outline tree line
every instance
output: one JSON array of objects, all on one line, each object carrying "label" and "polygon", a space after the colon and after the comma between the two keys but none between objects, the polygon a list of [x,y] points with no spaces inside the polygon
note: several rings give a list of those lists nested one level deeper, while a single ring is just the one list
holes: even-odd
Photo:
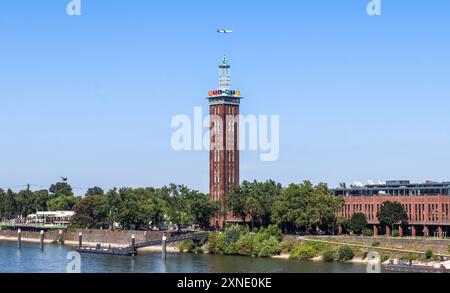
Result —
[{"label": "tree line", "polygon": [[6,220],[23,218],[38,211],[75,211],[75,215],[72,220],[72,225],[84,228],[112,228],[118,222],[123,229],[135,229],[157,227],[170,224],[179,226],[197,224],[204,228],[209,227],[209,220],[219,212],[219,204],[210,200],[208,195],[181,185],[172,184],[161,188],[130,188],[112,189],[106,192],[99,187],[90,188],[83,197],[74,195],[72,188],[67,182],[60,182],[53,185],[47,190],[32,191],[28,188],[17,193],[10,190],[4,191],[0,189],[0,218]]},{"label": "tree line", "polygon": [[322,231],[333,232],[338,220],[336,216],[339,209],[343,206],[344,200],[340,197],[336,197],[326,184],[322,183],[315,186],[309,181],[305,181],[300,184],[291,184],[284,189],[279,183],[270,180],[265,182],[251,182],[245,181],[240,185],[234,187],[226,199],[226,205],[229,211],[240,218],[243,223],[249,223],[252,228],[256,226],[268,227],[272,223],[282,228],[283,232],[288,233],[300,231],[311,232]]},{"label": "tree line", "polygon": [[[225,209],[217,202],[211,200],[208,195],[181,185],[172,184],[161,188],[115,188],[105,192],[99,187],[89,188],[83,197],[75,195],[71,186],[66,182],[59,182],[50,186],[48,190],[33,191],[29,188],[16,192],[9,189],[5,191],[0,188],[0,218],[4,220],[22,218],[37,211],[76,211],[71,225],[84,228],[112,228],[118,222],[123,229],[134,229],[158,227],[169,225],[185,226],[196,224],[205,229],[210,228],[211,219],[225,215],[224,209],[238,218],[252,230],[276,225],[282,229],[284,233],[294,233],[300,231],[311,233],[322,231],[332,233],[340,226],[350,229],[357,233],[361,233],[367,225],[367,220],[364,214],[355,214],[350,221],[335,216],[345,201],[340,197],[336,197],[326,184],[314,185],[309,181],[284,187],[275,181],[269,180],[264,182],[252,181],[245,181],[233,187],[225,200]],[[407,215],[400,203],[386,202],[378,214],[379,221],[391,227],[398,223],[408,223]]]},{"label": "tree line", "polygon": [[[58,182],[46,190],[33,191],[28,188],[18,192],[0,190],[0,218],[5,219],[12,219],[20,217],[25,217],[38,211],[49,211],[72,210],[76,212],[72,225],[90,228],[109,228],[115,223],[119,223],[122,228],[131,229],[158,227],[167,224],[182,226],[197,224],[205,229],[209,227],[212,218],[225,215],[220,203],[210,200],[208,195],[181,185],[172,184],[161,188],[130,188],[112,189],[106,192],[98,187],[90,188],[83,197],[74,195],[72,187],[66,182]],[[315,186],[310,182],[306,181],[300,184],[292,184],[285,188],[274,181],[270,180],[265,182],[245,181],[241,184],[233,187],[226,200],[226,210],[235,215],[251,228],[268,227],[272,224],[278,225],[285,232],[294,232],[298,230],[313,231],[318,229],[329,230],[337,224],[336,212],[342,207],[343,201],[340,197],[335,197],[326,184],[319,184]]]}]

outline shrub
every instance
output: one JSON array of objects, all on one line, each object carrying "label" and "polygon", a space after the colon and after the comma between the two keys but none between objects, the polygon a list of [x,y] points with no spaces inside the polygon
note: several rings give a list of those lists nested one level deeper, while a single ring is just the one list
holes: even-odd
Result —
[{"label": "shrub", "polygon": [[322,257],[323,261],[328,262],[333,262],[335,259],[335,253],[333,251],[327,250],[322,253]]},{"label": "shrub", "polygon": [[224,233],[225,240],[226,242],[233,243],[237,242],[241,235],[241,233],[245,231],[241,226],[237,225],[234,225],[230,226],[225,229],[223,235]]},{"label": "shrub", "polygon": [[380,246],[381,242],[380,244],[380,241],[373,241],[372,243],[372,247],[376,247]]},{"label": "shrub", "polygon": [[393,230],[392,232],[392,236],[395,237],[399,237],[399,231],[397,230]]},{"label": "shrub", "polygon": [[210,253],[221,255],[235,255],[252,256],[265,257],[278,254],[282,251],[282,247],[279,241],[282,237],[281,230],[276,226],[270,226],[266,229],[262,229],[256,233],[250,233],[248,229],[244,227],[236,225],[226,227],[223,233],[213,233],[208,237],[207,248]]},{"label": "shrub", "polygon": [[281,229],[276,225],[269,225],[265,231],[269,236],[268,238],[270,238],[270,236],[274,236],[278,241],[282,241],[283,239],[283,235]]},{"label": "shrub", "polygon": [[433,256],[433,251],[432,250],[428,250],[425,252],[425,256],[427,259],[431,259]]},{"label": "shrub", "polygon": [[370,229],[364,229],[363,234],[364,236],[368,237],[372,237],[374,235],[372,230]]},{"label": "shrub", "polygon": [[253,254],[257,254],[258,257],[268,257],[279,254],[282,250],[278,240],[275,236],[271,236],[269,239],[264,241],[257,246]]},{"label": "shrub", "polygon": [[222,235],[223,235],[223,241],[219,236],[220,243],[218,243],[218,249],[221,254],[225,254],[232,255],[236,254],[236,249],[235,245],[240,238],[243,233],[248,233],[245,229],[238,225],[233,225],[226,228]]},{"label": "shrub", "polygon": [[383,263],[390,259],[391,256],[387,253],[382,253],[381,256],[381,262]]},{"label": "shrub", "polygon": [[291,252],[295,244],[295,241],[291,240],[285,240],[283,241],[282,241],[280,245],[281,245],[282,251],[283,252],[287,253]]},{"label": "shrub", "polygon": [[254,246],[254,234],[247,233],[243,235],[242,235],[235,245],[235,253],[239,255],[246,256],[250,256],[253,254]]},{"label": "shrub", "polygon": [[223,233],[218,233],[216,239],[215,254],[221,255],[225,254],[225,249],[227,245],[227,243],[225,243],[225,238]]},{"label": "shrub", "polygon": [[311,259],[317,256],[317,251],[313,246],[308,243],[304,243],[304,244],[297,245],[293,248],[291,253],[290,258],[294,259],[307,260]]},{"label": "shrub", "polygon": [[418,259],[418,256],[414,254],[410,253],[411,254],[404,255],[399,259],[403,260],[414,261]]},{"label": "shrub", "polygon": [[207,243],[206,247],[209,253],[213,254],[217,254],[217,240],[219,233],[212,233],[208,235]]},{"label": "shrub", "polygon": [[191,252],[195,250],[195,245],[193,241],[191,240],[184,240],[178,244],[178,248],[180,252],[186,252],[184,251]]},{"label": "shrub", "polygon": [[271,225],[266,228],[262,228],[256,233],[255,242],[259,243],[265,241],[263,240],[267,240],[272,236],[274,236],[278,241],[282,241],[283,235],[281,229],[279,229],[279,227],[275,225]]},{"label": "shrub", "polygon": [[362,257],[362,259],[366,259],[368,255],[368,251],[364,251]]},{"label": "shrub", "polygon": [[338,257],[339,261],[348,261],[353,259],[354,255],[354,253],[351,247],[347,245],[345,245],[340,247],[339,246],[338,253]]},{"label": "shrub", "polygon": [[311,241],[309,242],[305,242],[312,247],[317,251],[322,251],[327,249],[329,245],[321,242],[315,242]]}]

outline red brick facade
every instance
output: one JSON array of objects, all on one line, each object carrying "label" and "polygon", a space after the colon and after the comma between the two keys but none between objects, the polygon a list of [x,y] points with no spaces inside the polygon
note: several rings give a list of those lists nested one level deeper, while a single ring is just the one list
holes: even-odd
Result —
[{"label": "red brick facade", "polygon": [[[415,236],[419,233],[424,236],[433,236],[430,232],[431,228],[437,235],[442,236],[444,232],[450,227],[450,196],[445,195],[435,196],[388,196],[381,195],[377,196],[350,196],[344,197],[345,203],[341,210],[339,211],[338,216],[350,219],[354,213],[363,213],[367,216],[368,223],[374,225],[374,234],[378,234],[380,229],[379,222],[377,218],[377,213],[384,202],[389,201],[398,202],[402,204],[408,215],[408,231],[403,227],[398,227],[400,237],[407,233],[411,236]],[[385,234],[389,235],[391,231],[386,227],[380,227],[384,228]]]},{"label": "red brick facade", "polygon": [[[240,182],[239,173],[239,105],[226,104],[214,104],[210,106],[211,123],[210,136],[211,143],[210,158],[210,195],[213,200],[221,202],[223,204],[226,196],[232,187]],[[222,226],[224,221],[233,220],[230,216],[226,219],[214,219],[214,225],[218,226]]]}]

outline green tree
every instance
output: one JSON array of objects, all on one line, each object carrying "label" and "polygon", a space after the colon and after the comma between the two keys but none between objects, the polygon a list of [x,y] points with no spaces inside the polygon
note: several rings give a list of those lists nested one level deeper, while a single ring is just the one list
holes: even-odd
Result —
[{"label": "green tree", "polygon": [[236,185],[233,187],[231,189],[225,200],[227,211],[240,218],[245,225],[247,218],[251,211],[251,207],[249,205],[249,199],[252,188],[252,184],[248,181],[244,181],[241,185]]},{"label": "green tree", "polygon": [[80,199],[74,196],[66,195],[68,196],[61,196],[54,198],[50,199],[47,204],[48,204],[48,209],[51,211],[72,211],[77,202]]},{"label": "green tree", "polygon": [[342,207],[343,201],[341,197],[335,197],[325,184],[320,184],[314,187],[310,181],[306,181],[302,184],[292,184],[281,192],[281,196],[275,201],[272,214],[272,218],[273,222],[283,227],[285,231],[292,231],[300,228],[308,231],[314,227],[332,225],[336,220],[336,212]]},{"label": "green tree", "polygon": [[109,211],[107,205],[107,200],[106,196],[98,195],[92,195],[82,199],[76,204],[74,208],[75,214],[72,220],[72,224],[82,228],[106,228],[111,224],[108,220],[108,215]]},{"label": "green tree", "polygon": [[199,224],[203,228],[207,229],[210,225],[210,219],[217,215],[219,211],[220,207],[220,203],[211,201],[208,195],[199,192],[194,190],[190,190],[187,195],[186,193],[185,200],[185,204],[184,206],[189,219],[188,224]]},{"label": "green tree", "polygon": [[24,217],[28,216],[28,215],[33,213],[36,212],[35,197],[35,193],[33,193],[30,189],[26,189],[26,190],[19,191],[16,198],[16,202],[17,210],[18,214]]},{"label": "green tree", "polygon": [[118,196],[117,209],[115,213],[117,216],[117,220],[123,228],[134,229],[134,228],[147,227],[149,223],[155,214],[155,207],[149,190],[141,188],[141,189],[123,188],[119,190]]},{"label": "green tree", "polygon": [[400,203],[396,202],[387,201],[382,204],[380,210],[377,214],[378,219],[381,224],[389,226],[392,231],[395,224],[399,224],[406,225],[408,222],[408,216],[406,211]]},{"label": "green tree", "polygon": [[178,185],[172,184],[155,191],[157,195],[155,198],[155,204],[160,207],[159,209],[163,211],[172,224],[181,225],[199,224],[203,228],[208,228],[210,225],[210,219],[218,214],[220,207],[220,203],[212,201],[209,196],[196,190],[193,190],[183,185]]},{"label": "green tree", "polygon": [[4,217],[8,218],[9,219],[15,218],[17,216],[16,201],[16,194],[10,189],[9,188],[4,196],[4,201],[3,206],[4,212],[3,210]]},{"label": "green tree", "polygon": [[91,196],[100,195],[104,195],[104,190],[101,188],[96,186],[96,187],[89,188],[86,193],[85,196]]},{"label": "green tree", "polygon": [[48,210],[49,192],[48,190],[40,190],[34,192],[34,206],[35,210],[32,212],[41,211],[46,211]]},{"label": "green tree", "polygon": [[6,218],[5,212],[5,208],[6,194],[4,190],[2,189],[0,189],[0,222],[5,216]]},{"label": "green tree", "polygon": [[53,198],[61,196],[74,196],[72,188],[68,183],[64,182],[59,182],[55,184],[52,184],[49,189],[50,193],[51,193],[50,197]]},{"label": "green tree", "polygon": [[363,230],[368,224],[367,218],[366,218],[365,214],[361,213],[356,213],[354,214],[353,214],[350,220],[350,226],[353,231],[357,234],[361,234]]},{"label": "green tree", "polygon": [[259,182],[255,181],[249,184],[250,188],[247,189],[251,192],[247,198],[247,207],[251,216],[252,224],[252,228],[254,225],[254,223],[260,223],[263,227],[267,227],[270,224],[273,206],[276,198],[280,196],[282,190],[282,186],[271,180],[264,182]]}]

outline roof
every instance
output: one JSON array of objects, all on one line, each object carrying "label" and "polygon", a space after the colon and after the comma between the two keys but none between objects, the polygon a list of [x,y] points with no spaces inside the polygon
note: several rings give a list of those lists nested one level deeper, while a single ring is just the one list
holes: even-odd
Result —
[{"label": "roof", "polygon": [[74,216],[75,212],[71,211],[48,211],[44,212],[37,212],[37,214],[32,214],[27,216],[31,218],[38,216],[42,216],[61,217],[70,217]]}]

